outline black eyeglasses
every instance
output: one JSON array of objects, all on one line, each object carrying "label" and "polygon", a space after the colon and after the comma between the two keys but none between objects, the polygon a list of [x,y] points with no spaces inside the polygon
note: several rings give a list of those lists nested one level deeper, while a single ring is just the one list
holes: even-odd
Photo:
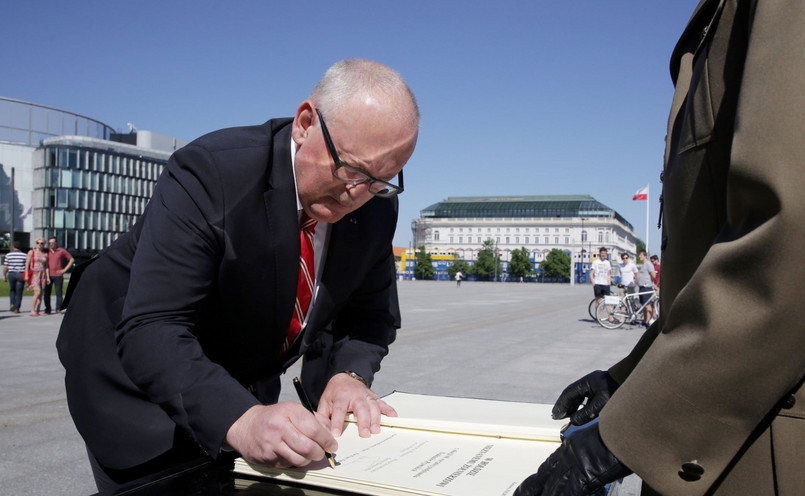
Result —
[{"label": "black eyeglasses", "polygon": [[386,198],[392,197],[399,194],[404,191],[403,173],[401,169],[398,175],[399,186],[378,179],[373,177],[364,171],[358,168],[340,160],[327,128],[321,112],[316,109],[321,125],[322,132],[327,146],[335,164],[333,175],[342,182],[349,185],[357,185],[369,182],[369,191],[374,195]]}]

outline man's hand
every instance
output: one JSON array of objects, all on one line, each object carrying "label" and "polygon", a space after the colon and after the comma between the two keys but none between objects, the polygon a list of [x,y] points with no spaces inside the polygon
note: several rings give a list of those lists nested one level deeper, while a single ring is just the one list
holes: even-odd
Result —
[{"label": "man's hand", "polygon": [[[571,424],[579,426],[585,424],[598,417],[599,413],[619,386],[606,371],[597,370],[585,376],[566,387],[557,400],[552,410],[552,418],[559,419],[570,416]],[[590,399],[583,407],[579,409],[585,399]]]},{"label": "man's hand", "polygon": [[325,452],[336,452],[338,444],[327,428],[327,421],[307,411],[301,404],[289,402],[272,405],[256,405],[245,412],[229,429],[226,436],[226,442],[246,460],[271,467],[280,468],[292,466],[300,467],[324,458]]},{"label": "man's hand", "polygon": [[364,384],[345,373],[339,373],[332,377],[328,383],[320,399],[317,413],[330,419],[331,429],[332,434],[337,437],[341,435],[344,427],[344,421],[348,413],[353,413],[357,420],[360,437],[369,437],[380,432],[380,415],[397,416],[396,411],[382,400]]},{"label": "man's hand", "polygon": [[539,468],[537,473],[530,476],[517,488],[513,496],[605,496],[604,486],[631,473],[606,447],[601,439],[597,423],[591,426],[576,431],[564,438],[561,445]]}]

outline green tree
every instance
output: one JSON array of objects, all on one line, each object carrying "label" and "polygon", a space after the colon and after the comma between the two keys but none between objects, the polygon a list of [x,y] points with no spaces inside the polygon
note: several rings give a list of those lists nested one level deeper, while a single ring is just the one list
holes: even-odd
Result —
[{"label": "green tree", "polygon": [[487,239],[483,244],[476,261],[471,268],[471,273],[477,278],[481,280],[487,280],[492,279],[496,274],[501,274],[500,265],[500,261],[495,252],[495,248],[494,241]]},{"label": "green tree", "polygon": [[533,265],[529,257],[529,251],[524,247],[513,250],[508,267],[508,272],[509,276],[517,278],[525,277],[534,273]]},{"label": "green tree", "polygon": [[636,239],[636,246],[635,257],[639,254],[641,250],[646,250],[646,248],[645,244],[640,238]]},{"label": "green tree", "polygon": [[417,258],[414,270],[414,275],[417,280],[426,280],[433,279],[435,272],[432,261],[431,255],[426,251],[424,246],[421,246],[417,254]]},{"label": "green tree", "polygon": [[461,272],[465,279],[469,275],[471,270],[470,266],[467,262],[462,259],[457,258],[447,269],[447,273],[451,279],[455,279],[456,272]]},{"label": "green tree", "polygon": [[561,250],[554,248],[547,256],[544,262],[541,263],[540,268],[542,273],[545,277],[562,278],[569,278],[571,261],[569,255]]}]

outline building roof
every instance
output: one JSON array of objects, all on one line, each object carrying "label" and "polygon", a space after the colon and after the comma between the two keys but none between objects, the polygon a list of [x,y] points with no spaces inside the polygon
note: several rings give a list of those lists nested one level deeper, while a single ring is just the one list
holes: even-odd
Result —
[{"label": "building roof", "polygon": [[615,218],[633,231],[633,226],[614,210],[599,202],[589,195],[546,195],[540,196],[467,197],[450,197],[445,200],[431,205],[420,211],[420,218],[478,218],[503,217],[526,218],[566,217],[571,218],[584,217]]}]

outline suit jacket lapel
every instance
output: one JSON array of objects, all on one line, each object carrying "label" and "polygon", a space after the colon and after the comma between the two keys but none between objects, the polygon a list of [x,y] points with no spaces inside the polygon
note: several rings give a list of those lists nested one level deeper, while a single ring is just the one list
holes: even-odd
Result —
[{"label": "suit jacket lapel", "polygon": [[272,263],[275,275],[275,287],[264,288],[266,305],[275,304],[274,322],[270,323],[270,329],[276,330],[270,339],[279,347],[284,339],[291,317],[295,302],[300,248],[298,232],[297,201],[293,171],[290,160],[291,126],[287,125],[273,137],[273,150],[264,199],[266,211],[268,238],[271,244],[268,248],[266,263]]}]

